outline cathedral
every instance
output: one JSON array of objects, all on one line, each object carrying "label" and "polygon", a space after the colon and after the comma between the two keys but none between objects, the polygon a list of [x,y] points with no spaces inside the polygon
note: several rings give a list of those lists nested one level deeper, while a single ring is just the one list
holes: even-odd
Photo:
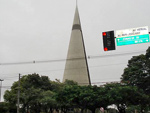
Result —
[{"label": "cathedral", "polygon": [[91,83],[90,78],[88,65],[87,60],[85,48],[83,36],[81,26],[79,14],[77,5],[76,8],[74,18],[72,29],[70,40],[68,51],[65,67],[63,79],[63,83],[66,80],[72,80],[78,83],[78,84],[82,86],[85,85],[91,85]]}]

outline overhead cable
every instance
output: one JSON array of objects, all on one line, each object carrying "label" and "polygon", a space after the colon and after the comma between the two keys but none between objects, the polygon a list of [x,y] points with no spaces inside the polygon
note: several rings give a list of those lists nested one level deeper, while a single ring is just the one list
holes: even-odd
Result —
[{"label": "overhead cable", "polygon": [[[15,65],[24,64],[28,64],[43,63],[49,63],[56,62],[60,62],[68,60],[72,61],[75,60],[82,60],[86,58],[84,57],[79,57],[77,58],[63,59],[52,60],[48,60],[34,61],[21,62],[7,63],[0,63],[0,65]],[[128,52],[115,54],[103,55],[92,56],[88,56],[87,59],[102,58],[111,57],[125,55],[135,54],[143,52],[146,52],[144,51],[137,51],[133,52]]]}]

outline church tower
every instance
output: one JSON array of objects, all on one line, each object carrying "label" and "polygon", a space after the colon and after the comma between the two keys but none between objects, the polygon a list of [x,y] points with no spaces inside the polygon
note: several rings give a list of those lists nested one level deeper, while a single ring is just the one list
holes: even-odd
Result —
[{"label": "church tower", "polygon": [[66,79],[68,80],[72,80],[78,83],[78,84],[83,86],[84,85],[91,85],[90,77],[89,72],[87,61],[86,53],[84,43],[82,31],[81,26],[79,15],[78,8],[76,5],[75,15],[74,16],[74,21],[73,23],[71,36],[68,50],[67,58],[64,72],[63,81],[63,83]]}]

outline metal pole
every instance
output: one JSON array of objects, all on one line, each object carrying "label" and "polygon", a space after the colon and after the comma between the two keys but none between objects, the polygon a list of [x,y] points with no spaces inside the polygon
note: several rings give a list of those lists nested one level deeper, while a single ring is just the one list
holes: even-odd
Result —
[{"label": "metal pole", "polygon": [[5,81],[1,79],[0,78],[1,83],[0,88],[0,103],[1,101],[1,91],[2,85],[2,81]]},{"label": "metal pole", "polygon": [[20,99],[20,73],[19,76],[18,85],[18,89],[17,102],[17,113],[19,113],[19,109]]}]

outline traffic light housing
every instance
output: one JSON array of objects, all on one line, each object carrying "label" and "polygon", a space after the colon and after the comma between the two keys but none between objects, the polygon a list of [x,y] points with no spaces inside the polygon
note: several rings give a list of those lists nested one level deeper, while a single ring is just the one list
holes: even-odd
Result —
[{"label": "traffic light housing", "polygon": [[114,31],[106,31],[108,32],[103,32],[102,34],[103,38],[103,42],[104,50],[105,51],[115,50],[115,44]]}]

